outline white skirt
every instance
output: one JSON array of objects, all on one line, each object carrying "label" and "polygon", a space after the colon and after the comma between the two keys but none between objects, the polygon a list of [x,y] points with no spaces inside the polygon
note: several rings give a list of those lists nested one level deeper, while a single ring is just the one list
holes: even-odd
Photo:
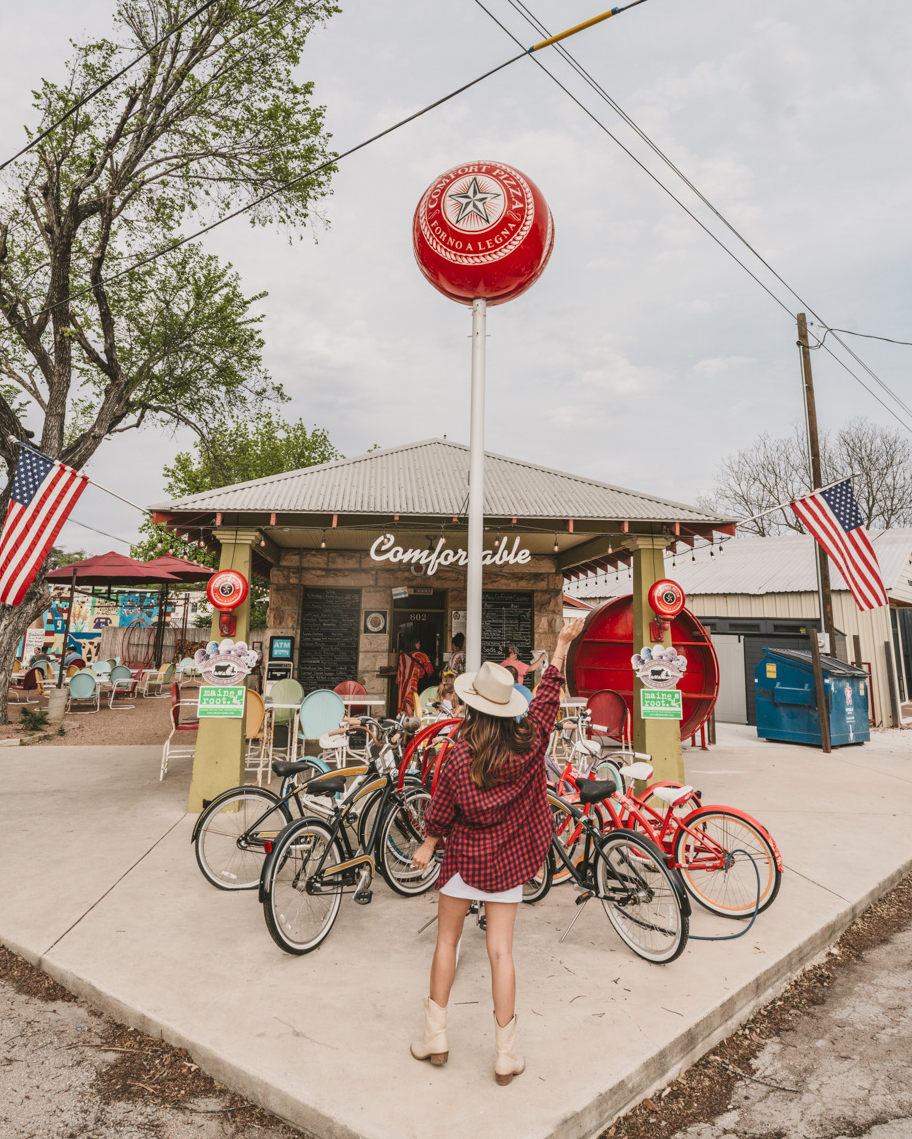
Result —
[{"label": "white skirt", "polygon": [[454,897],[475,901],[502,903],[521,903],[523,888],[521,884],[508,890],[499,892],[485,892],[471,886],[464,881],[460,874],[456,873],[440,888],[439,892]]}]

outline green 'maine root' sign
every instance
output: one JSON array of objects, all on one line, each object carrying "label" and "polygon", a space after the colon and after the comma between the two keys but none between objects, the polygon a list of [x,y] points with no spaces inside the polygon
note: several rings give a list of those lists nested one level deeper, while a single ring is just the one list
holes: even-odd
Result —
[{"label": "green 'maine root' sign", "polygon": [[679,720],[683,719],[682,694],[677,689],[661,690],[652,690],[644,688],[640,693],[640,711],[643,719],[662,719]]},{"label": "green 'maine root' sign", "polygon": [[242,686],[200,686],[199,693],[198,712],[199,718],[242,718],[244,714],[244,707],[246,688]]}]

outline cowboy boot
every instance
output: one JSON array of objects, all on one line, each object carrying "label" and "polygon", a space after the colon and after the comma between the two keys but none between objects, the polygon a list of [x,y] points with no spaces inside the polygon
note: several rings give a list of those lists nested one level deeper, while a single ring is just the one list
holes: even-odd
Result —
[{"label": "cowboy boot", "polygon": [[507,1025],[502,1027],[498,1024],[495,1013],[495,1045],[496,1049],[495,1068],[495,1075],[498,1085],[508,1085],[514,1076],[523,1073],[525,1065],[524,1059],[515,1053],[515,1040],[517,1019],[515,1015]]},{"label": "cowboy boot", "polygon": [[424,999],[425,1019],[424,1037],[421,1041],[410,1045],[410,1050],[413,1057],[420,1060],[430,1060],[433,1065],[442,1066],[448,1060],[448,1043],[445,1030],[446,1026],[447,1008],[438,1006],[429,996]]}]

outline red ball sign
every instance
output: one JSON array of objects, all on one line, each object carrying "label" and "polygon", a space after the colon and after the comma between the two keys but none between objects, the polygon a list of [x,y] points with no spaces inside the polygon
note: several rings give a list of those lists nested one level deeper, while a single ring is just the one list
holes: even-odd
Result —
[{"label": "red ball sign", "polygon": [[476,297],[485,297],[490,305],[503,303],[521,294],[537,280],[548,261],[553,247],[553,219],[539,188],[521,172],[500,162],[480,161],[456,166],[436,179],[423,196],[415,212],[413,227],[414,252],[420,269],[431,284],[449,298],[467,305]]},{"label": "red ball sign", "polygon": [[650,588],[648,594],[648,603],[658,618],[664,619],[677,617],[684,610],[685,600],[685,595],[681,585],[669,579],[665,579],[655,582]]},{"label": "red ball sign", "polygon": [[207,584],[207,596],[211,605],[218,610],[226,612],[234,609],[241,605],[248,595],[249,587],[246,578],[238,571],[227,569],[216,572],[209,580]]}]

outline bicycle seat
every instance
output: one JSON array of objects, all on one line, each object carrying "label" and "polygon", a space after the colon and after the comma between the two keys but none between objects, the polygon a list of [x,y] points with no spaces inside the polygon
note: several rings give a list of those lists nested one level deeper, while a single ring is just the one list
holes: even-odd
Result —
[{"label": "bicycle seat", "polygon": [[616,783],[612,780],[602,781],[584,778],[580,778],[576,781],[579,794],[580,803],[596,803],[608,798],[616,791]]},{"label": "bicycle seat", "polygon": [[658,787],[653,789],[651,793],[654,797],[659,799],[673,807],[683,805],[693,794],[693,787],[688,785],[683,786],[669,787]]},{"label": "bicycle seat", "polygon": [[317,779],[308,783],[304,789],[305,793],[309,795],[321,795],[333,796],[345,792],[345,778],[340,776],[331,778],[317,777]]},{"label": "bicycle seat", "polygon": [[335,735],[331,735],[328,733],[321,736],[318,741],[321,748],[325,750],[334,749],[344,749],[346,745],[346,736],[341,734]]},{"label": "bicycle seat", "polygon": [[638,780],[644,781],[649,779],[653,773],[653,766],[644,762],[636,762],[620,768],[620,773],[627,781]]},{"label": "bicycle seat", "polygon": [[313,760],[297,761],[289,762],[276,760],[272,762],[272,770],[278,776],[283,777],[296,774],[303,771],[313,771],[314,765]]}]

